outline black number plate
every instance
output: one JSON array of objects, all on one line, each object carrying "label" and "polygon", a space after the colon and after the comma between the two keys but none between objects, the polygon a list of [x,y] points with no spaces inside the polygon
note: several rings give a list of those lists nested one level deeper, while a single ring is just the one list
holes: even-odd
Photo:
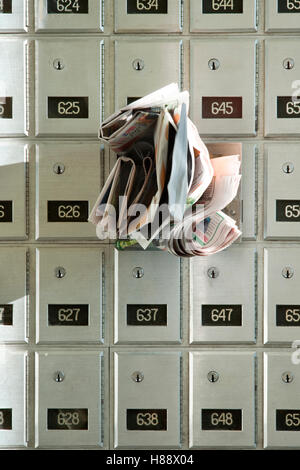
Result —
[{"label": "black number plate", "polygon": [[202,326],[242,326],[242,305],[202,305]]},{"label": "black number plate", "polygon": [[13,324],[13,306],[12,304],[9,304],[5,305],[0,305],[0,325],[8,326],[12,326]]},{"label": "black number plate", "polygon": [[12,119],[13,117],[13,98],[11,97],[0,97],[0,119]]},{"label": "black number plate", "polygon": [[150,431],[167,431],[167,409],[127,409],[127,430]]},{"label": "black number plate", "polygon": [[276,200],[276,221],[287,222],[300,222],[300,200]]},{"label": "black number plate", "polygon": [[61,305],[49,304],[48,307],[48,324],[51,326],[88,326],[89,322],[89,304],[78,305],[66,304]]},{"label": "black number plate", "polygon": [[88,222],[89,205],[88,201],[48,201],[48,222]]},{"label": "black number plate", "polygon": [[4,0],[0,1],[0,14],[3,13],[12,13],[12,0]]},{"label": "black number plate", "polygon": [[243,0],[202,0],[202,12],[205,14],[239,14],[243,13]]},{"label": "black number plate", "polygon": [[278,0],[278,13],[300,13],[300,2],[297,0]]},{"label": "black number plate", "polygon": [[86,15],[89,11],[89,0],[47,0],[47,14],[81,14],[85,13]]},{"label": "black number plate", "polygon": [[48,118],[69,119],[87,119],[89,116],[89,97],[48,97]]},{"label": "black number plate", "polygon": [[127,97],[127,105],[128,105],[140,99],[142,97]]},{"label": "black number plate", "polygon": [[168,14],[168,0],[127,0],[127,13],[130,14]]},{"label": "black number plate", "polygon": [[242,97],[202,97],[202,119],[241,119],[243,116],[243,102]]},{"label": "black number plate", "polygon": [[47,430],[88,430],[88,409],[48,409],[47,420]]},{"label": "black number plate", "polygon": [[276,410],[276,430],[279,431],[300,431],[300,410]]},{"label": "black number plate", "polygon": [[167,326],[167,305],[134,305],[130,304],[132,305],[127,305],[127,325],[138,326]]},{"label": "black number plate", "polygon": [[13,222],[13,202],[11,201],[0,201],[0,223],[3,222]]},{"label": "black number plate", "polygon": [[238,409],[202,409],[202,429],[205,430],[235,431],[242,431],[242,410]]},{"label": "black number plate", "polygon": [[276,326],[293,327],[299,327],[300,325],[300,305],[276,305]]},{"label": "black number plate", "polygon": [[291,119],[300,118],[300,97],[296,98],[293,99],[292,97],[280,96],[281,97],[277,97],[277,118]]},{"label": "black number plate", "polygon": [[0,430],[12,430],[12,409],[0,409]]}]

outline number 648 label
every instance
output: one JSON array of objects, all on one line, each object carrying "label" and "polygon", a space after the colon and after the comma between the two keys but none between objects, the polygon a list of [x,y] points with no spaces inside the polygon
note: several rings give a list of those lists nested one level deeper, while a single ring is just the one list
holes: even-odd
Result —
[{"label": "number 648 label", "polygon": [[202,430],[212,430],[235,431],[242,431],[242,409],[202,409]]}]

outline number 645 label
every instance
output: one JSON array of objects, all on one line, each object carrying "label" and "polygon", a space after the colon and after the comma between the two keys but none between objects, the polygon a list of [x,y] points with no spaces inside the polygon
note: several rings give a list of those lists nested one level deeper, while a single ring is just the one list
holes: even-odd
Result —
[{"label": "number 645 label", "polygon": [[202,119],[241,119],[243,116],[243,104],[242,97],[202,97]]}]

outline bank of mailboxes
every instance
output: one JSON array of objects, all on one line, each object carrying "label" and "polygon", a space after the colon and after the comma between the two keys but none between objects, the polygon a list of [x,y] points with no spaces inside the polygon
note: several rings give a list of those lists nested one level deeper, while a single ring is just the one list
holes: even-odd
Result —
[{"label": "bank of mailboxes", "polygon": [[[35,103],[35,135],[40,136],[96,136],[103,114],[103,92],[104,60],[104,42],[100,39],[81,38],[47,39],[35,39],[35,76],[36,80]],[[255,136],[257,129],[256,75],[257,69],[257,41],[253,39],[241,39],[237,42],[233,39],[190,39],[190,60],[191,115],[203,136],[226,135]],[[142,39],[137,43],[135,39],[119,38],[115,40],[115,110],[171,82],[181,83],[184,75],[183,47],[181,39],[162,38]],[[286,39],[271,39],[265,41],[265,116],[265,135],[299,135],[299,119],[300,115],[298,67],[299,55],[298,38]],[[0,50],[0,102],[1,136],[28,135],[29,125],[28,54],[30,40],[1,39]],[[274,74],[279,79],[273,80]]]},{"label": "bank of mailboxes", "polygon": [[102,403],[103,395],[103,352],[79,352],[61,351],[59,352],[42,352],[36,353],[35,364],[36,421],[35,443],[37,447],[60,447],[101,446],[103,437],[102,426],[103,407]]},{"label": "bank of mailboxes", "polygon": [[36,334],[37,343],[66,342],[91,342],[98,343],[103,341],[103,300],[104,296],[103,289],[104,254],[102,250],[95,248],[39,248],[36,254],[36,313],[37,317]]},{"label": "bank of mailboxes", "polygon": [[[70,1],[58,0],[36,0],[34,3],[35,31],[40,33],[47,32],[96,32],[100,33],[104,31],[104,0],[76,0]],[[181,33],[183,24],[186,19],[183,15],[184,0],[114,0],[115,8],[115,32],[119,33],[138,32],[174,32]],[[256,32],[259,18],[257,0],[190,0],[191,33],[217,31],[227,31]],[[298,0],[265,0],[265,31],[270,32],[299,31],[299,14],[300,10]],[[0,32],[28,32],[28,0],[1,0],[0,7]]]}]

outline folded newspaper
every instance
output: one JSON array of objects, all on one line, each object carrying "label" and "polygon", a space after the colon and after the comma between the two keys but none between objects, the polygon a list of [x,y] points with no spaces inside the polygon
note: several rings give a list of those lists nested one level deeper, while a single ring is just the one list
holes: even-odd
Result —
[{"label": "folded newspaper", "polygon": [[234,220],[222,211],[237,195],[240,183],[241,152],[230,156],[224,142],[224,153],[218,150],[218,155],[210,154],[200,137],[197,128],[188,117],[189,105],[189,92],[180,92],[177,84],[171,84],[130,104],[106,119],[100,127],[99,136],[116,154],[116,162],[90,214],[89,221],[96,225],[97,236],[101,239],[108,238],[118,240],[118,246],[122,248],[138,243],[145,249],[152,244],[161,249],[182,257],[207,256],[225,249],[240,237],[241,233]]}]

